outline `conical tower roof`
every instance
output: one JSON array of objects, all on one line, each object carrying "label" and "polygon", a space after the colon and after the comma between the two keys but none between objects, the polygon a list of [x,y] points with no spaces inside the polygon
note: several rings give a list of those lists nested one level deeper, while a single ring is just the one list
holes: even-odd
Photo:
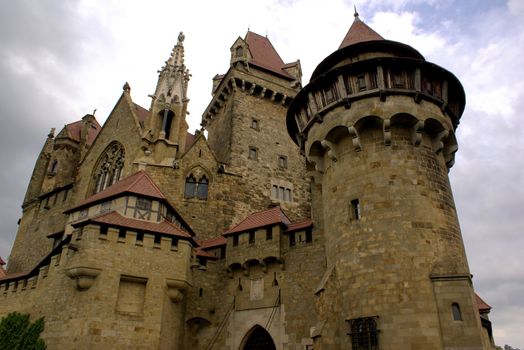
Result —
[{"label": "conical tower roof", "polygon": [[339,49],[361,42],[367,41],[386,40],[366,24],[358,18],[359,16],[355,9],[354,21],[340,45]]}]

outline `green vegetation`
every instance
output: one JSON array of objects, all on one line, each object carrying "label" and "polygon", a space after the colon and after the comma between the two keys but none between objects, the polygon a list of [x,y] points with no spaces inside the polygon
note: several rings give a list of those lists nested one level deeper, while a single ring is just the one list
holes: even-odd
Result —
[{"label": "green vegetation", "polygon": [[41,350],[46,349],[46,346],[40,335],[44,328],[44,319],[41,318],[32,323],[27,314],[21,314],[17,312],[14,312],[7,315],[0,320],[0,350]]}]

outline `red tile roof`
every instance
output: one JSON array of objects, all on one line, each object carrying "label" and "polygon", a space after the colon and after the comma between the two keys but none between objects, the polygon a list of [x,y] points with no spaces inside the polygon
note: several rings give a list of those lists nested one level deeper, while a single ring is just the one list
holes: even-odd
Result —
[{"label": "red tile roof", "polygon": [[146,109],[135,103],[133,103],[139,122],[143,122],[148,116],[149,115],[149,111]]},{"label": "red tile roof", "polygon": [[133,229],[147,232],[163,234],[190,239],[192,236],[188,233],[167,220],[164,220],[159,223],[125,217],[115,211],[113,211],[72,224],[76,227],[84,225],[88,223],[94,223],[111,225]]},{"label": "red tile roof", "polygon": [[361,42],[368,41],[381,40],[385,39],[363,22],[359,19],[358,14],[355,14],[355,18],[353,23],[347,33],[340,45],[339,49]]},{"label": "red tile roof", "polygon": [[307,219],[304,219],[293,222],[287,226],[287,228],[286,232],[292,232],[307,228],[312,226],[313,224],[312,220],[309,218],[305,218]]},{"label": "red tile roof", "polygon": [[[78,142],[80,142],[81,135],[81,131],[83,126],[83,120],[80,120],[66,125],[65,128],[70,138]],[[86,143],[89,147],[91,145],[98,134],[101,128],[101,127],[97,120],[93,117],[94,122],[93,127],[90,127],[88,131]]]},{"label": "red tile roof", "polygon": [[248,44],[252,59],[250,64],[263,68],[286,78],[291,79],[295,79],[283,69],[285,65],[283,61],[273,46],[268,38],[250,31],[248,31],[245,38],[246,43]]},{"label": "red tile roof", "polygon": [[223,236],[220,236],[215,238],[204,240],[198,240],[197,242],[199,245],[201,249],[209,249],[218,247],[224,245],[226,245],[227,241]]},{"label": "red tile roof", "polygon": [[124,193],[130,193],[165,200],[167,201],[165,196],[149,176],[144,171],[140,171],[132,175],[117,182],[113,185],[98,193],[92,196],[87,198],[74,207],[73,207],[64,212],[69,213],[80,208],[111,198]]},{"label": "red tile roof", "polygon": [[247,231],[253,229],[275,224],[279,223],[283,224],[287,226],[291,223],[289,219],[279,206],[270,209],[254,213],[250,215],[245,219],[235,226],[224,233],[223,235],[226,236],[234,233]]},{"label": "red tile roof", "polygon": [[199,247],[197,248],[196,249],[196,253],[197,257],[202,257],[211,259],[216,260],[219,258],[215,255],[205,251],[200,247]]},{"label": "red tile roof", "polygon": [[190,134],[192,133],[187,132],[186,135],[185,152],[188,151],[191,146],[192,146],[196,139],[196,135]]},{"label": "red tile roof", "polygon": [[479,295],[475,293],[476,301],[479,312],[488,312],[493,308],[485,302]]}]

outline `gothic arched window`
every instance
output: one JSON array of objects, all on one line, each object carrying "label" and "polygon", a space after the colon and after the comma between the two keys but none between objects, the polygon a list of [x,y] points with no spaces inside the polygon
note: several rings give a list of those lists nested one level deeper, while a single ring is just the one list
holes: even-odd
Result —
[{"label": "gothic arched window", "polygon": [[190,176],[186,178],[185,187],[184,197],[190,199],[188,198],[193,198],[195,195],[197,184],[195,177],[191,174]]},{"label": "gothic arched window", "polygon": [[197,188],[197,198],[200,199],[206,200],[208,195],[208,181],[205,175],[199,180]]},{"label": "gothic arched window", "polygon": [[99,192],[112,185],[119,180],[121,177],[125,159],[125,151],[123,145],[117,142],[114,142],[109,145],[99,159],[94,175],[96,182],[94,193]]},{"label": "gothic arched window", "polygon": [[197,181],[193,174],[191,174],[186,178],[184,194],[184,198],[188,199],[195,198],[195,197],[202,200],[207,200],[208,195],[208,191],[209,181],[205,175],[204,175]]}]

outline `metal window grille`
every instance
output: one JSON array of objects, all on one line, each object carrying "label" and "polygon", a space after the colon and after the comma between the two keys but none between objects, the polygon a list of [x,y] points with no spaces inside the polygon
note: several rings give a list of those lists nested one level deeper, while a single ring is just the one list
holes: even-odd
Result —
[{"label": "metal window grille", "polygon": [[379,350],[378,341],[378,332],[375,319],[372,317],[363,317],[360,318],[348,320],[350,331],[351,332],[347,334],[351,336],[352,350]]}]

